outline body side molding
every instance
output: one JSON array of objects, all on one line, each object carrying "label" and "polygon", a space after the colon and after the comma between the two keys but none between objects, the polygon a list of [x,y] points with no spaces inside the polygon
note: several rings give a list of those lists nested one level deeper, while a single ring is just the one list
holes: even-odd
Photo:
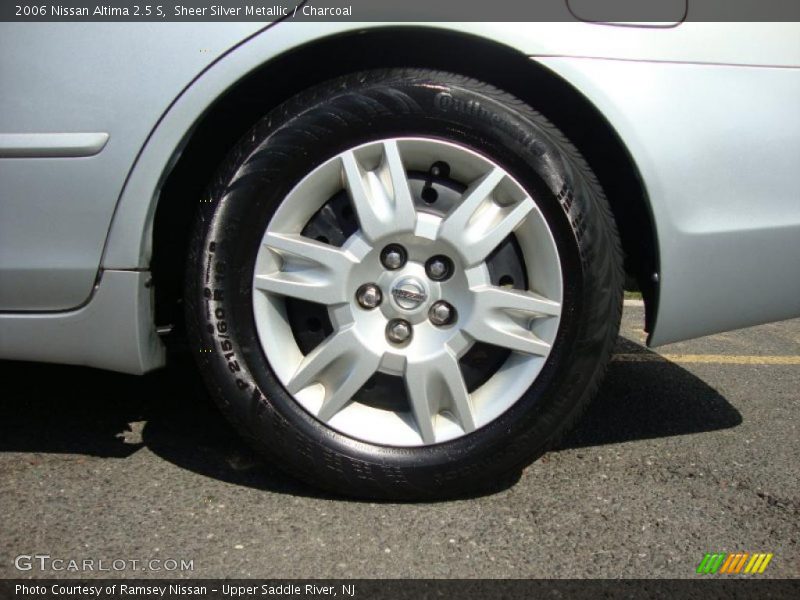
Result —
[{"label": "body side molding", "polygon": [[0,158],[45,158],[84,157],[93,156],[100,153],[106,145],[109,139],[109,134],[101,132],[93,133],[0,133]]}]

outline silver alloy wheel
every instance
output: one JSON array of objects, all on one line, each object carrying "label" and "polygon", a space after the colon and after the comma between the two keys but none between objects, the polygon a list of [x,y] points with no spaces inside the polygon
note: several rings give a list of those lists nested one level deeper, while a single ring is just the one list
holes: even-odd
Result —
[{"label": "silver alloy wheel", "polygon": [[[359,440],[391,446],[422,446],[458,438],[482,427],[509,409],[533,383],[547,359],[559,327],[562,298],[562,275],[556,243],[534,199],[502,167],[464,146],[428,138],[397,138],[368,143],[344,152],[313,169],[283,200],[269,223],[258,252],[253,279],[253,300],[256,329],[264,354],[284,387],[303,408],[333,429]],[[345,188],[360,227],[340,248],[301,235],[304,226],[323,205]],[[287,316],[286,297],[326,305],[334,332],[305,356],[299,348]],[[444,212],[434,210],[419,198],[408,181],[409,172],[426,172],[438,161],[449,165],[451,179],[466,186],[459,203]],[[528,282],[528,291],[493,286],[485,260],[512,232],[520,246]],[[393,411],[351,400],[376,371],[405,378],[409,409]],[[476,341],[511,350],[504,364],[476,389],[468,391],[458,362]],[[451,258],[454,272],[445,281],[433,281],[426,272],[425,262],[438,255]],[[402,246],[408,257],[403,267],[391,271],[382,263],[382,250],[392,243]],[[447,325],[434,325],[428,316],[432,305],[443,300],[453,307],[458,317]],[[356,294],[365,283],[379,286],[383,300],[376,308],[363,307]],[[396,319],[409,323],[413,333],[402,343],[387,336],[387,324]]]}]

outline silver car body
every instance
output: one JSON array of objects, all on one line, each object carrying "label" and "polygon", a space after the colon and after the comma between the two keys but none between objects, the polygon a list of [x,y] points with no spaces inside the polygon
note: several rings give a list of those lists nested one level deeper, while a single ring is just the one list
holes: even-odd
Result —
[{"label": "silver car body", "polygon": [[[196,124],[213,103],[245,75],[292,50],[338,34],[385,27],[387,23],[150,23],[3,23],[0,32],[0,358],[51,361],[142,373],[164,364],[164,349],[155,328],[149,271],[152,255],[152,230],[160,189]],[[425,26],[494,40],[539,63],[576,88],[604,116],[629,152],[644,186],[656,232],[658,293],[648,344],[656,345],[765,322],[800,316],[800,188],[795,180],[800,161],[800,25],[791,23],[685,23],[668,27],[635,27],[575,22],[567,23],[433,23]]]}]

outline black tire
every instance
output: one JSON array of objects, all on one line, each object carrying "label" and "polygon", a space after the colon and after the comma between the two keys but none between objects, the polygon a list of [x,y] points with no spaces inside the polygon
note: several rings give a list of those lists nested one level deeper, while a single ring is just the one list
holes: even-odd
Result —
[{"label": "black tire", "polygon": [[[513,476],[542,453],[576,420],[599,386],[619,329],[624,275],[619,240],[611,212],[597,180],[574,146],[549,122],[525,103],[487,84],[458,75],[417,69],[393,69],[362,72],[332,80],[297,96],[270,112],[240,141],[220,169],[201,207],[190,249],[185,295],[189,337],[207,384],[224,413],[251,444],[278,465],[315,486],[350,496],[399,499],[431,499],[480,493]],[[298,181],[314,167],[350,147],[380,138],[419,135],[455,141],[481,152],[506,169],[527,189],[534,189],[559,249],[564,277],[563,307],[560,328],[547,363],[530,389],[503,415],[469,435],[436,445],[411,448],[386,447],[358,441],[330,429],[300,407],[278,381],[260,347],[253,320],[251,285],[256,248],[274,210]]]}]

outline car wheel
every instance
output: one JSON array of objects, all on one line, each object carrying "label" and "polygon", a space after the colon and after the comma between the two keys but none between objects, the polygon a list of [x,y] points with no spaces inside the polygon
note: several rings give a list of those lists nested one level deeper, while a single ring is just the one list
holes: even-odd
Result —
[{"label": "car wheel", "polygon": [[352,496],[403,499],[437,498],[479,493],[512,476],[547,449],[579,414],[597,389],[617,335],[621,311],[623,272],[619,241],[609,207],[593,174],[568,139],[533,109],[507,93],[464,76],[418,69],[390,69],[363,72],[335,79],[300,94],[267,114],[235,147],[202,201],[190,252],[186,296],[189,335],[206,381],[226,415],[249,441],[275,463],[316,486]]}]

